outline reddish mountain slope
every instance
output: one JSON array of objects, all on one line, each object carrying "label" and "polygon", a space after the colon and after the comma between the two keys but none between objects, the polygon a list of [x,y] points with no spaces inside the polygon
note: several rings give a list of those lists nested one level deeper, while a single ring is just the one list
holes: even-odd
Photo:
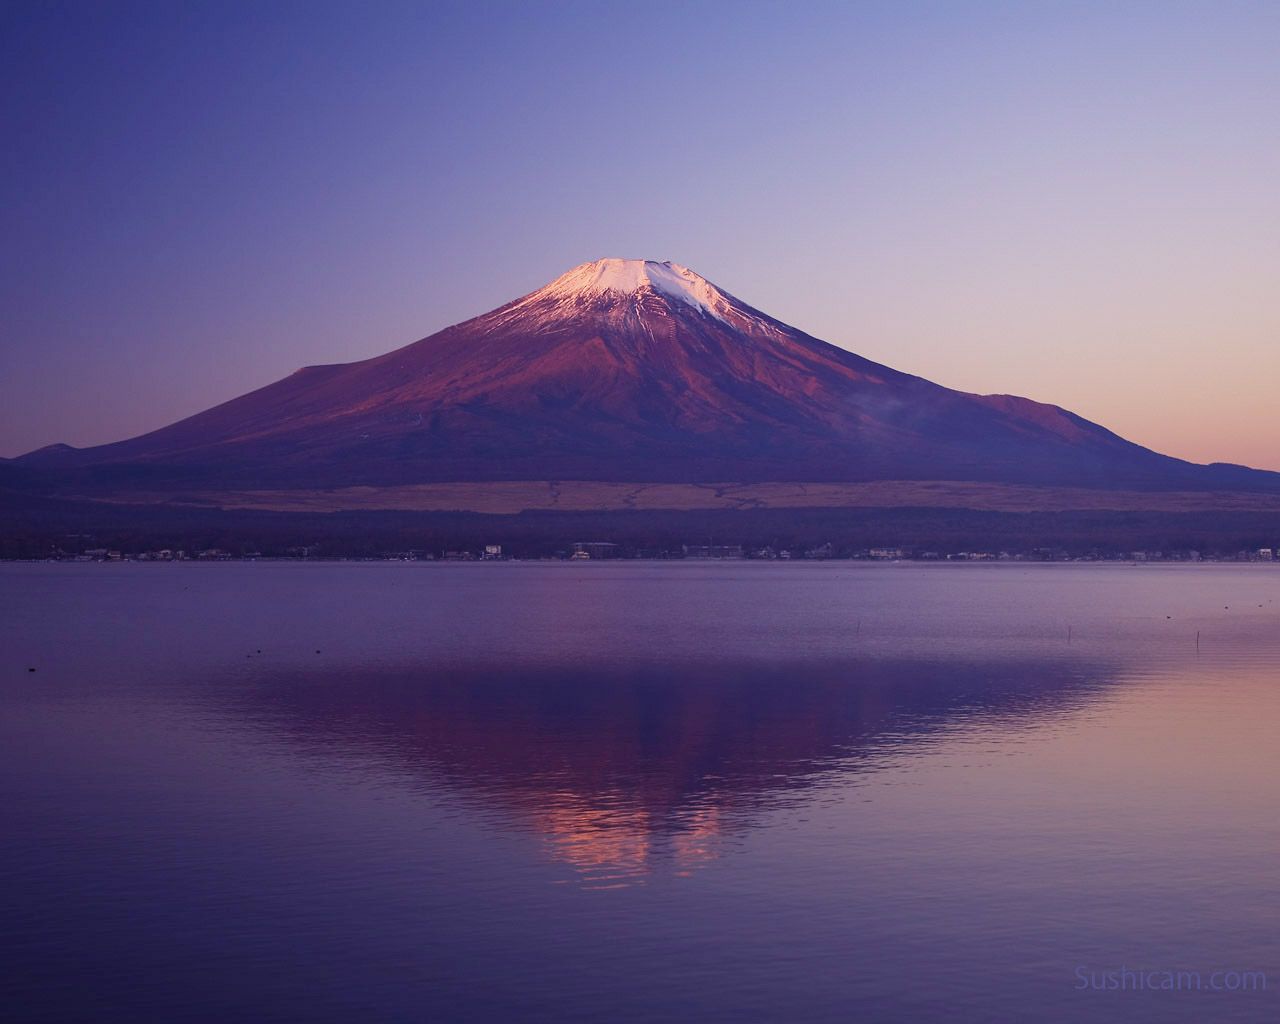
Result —
[{"label": "reddish mountain slope", "polygon": [[252,393],[147,435],[90,450],[46,449],[21,459],[23,465],[75,480],[80,485],[335,487],[451,481],[558,479],[649,481],[758,481],[969,480],[1099,487],[1280,489],[1280,476],[1232,466],[1198,466],[1156,454],[1060,408],[1009,396],[981,396],[957,392],[861,358],[772,319],[676,264],[603,259],[577,267],[531,295],[380,357],[349,364],[310,367]]}]

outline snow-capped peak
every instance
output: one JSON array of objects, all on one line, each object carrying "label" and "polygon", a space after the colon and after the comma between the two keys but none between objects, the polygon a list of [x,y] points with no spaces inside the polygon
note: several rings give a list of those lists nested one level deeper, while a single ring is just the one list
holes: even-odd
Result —
[{"label": "snow-capped peak", "polygon": [[605,258],[577,266],[559,277],[535,294],[538,298],[557,299],[598,298],[610,293],[623,297],[650,289],[721,319],[731,306],[729,297],[704,278],[685,267],[675,263],[627,259]]}]

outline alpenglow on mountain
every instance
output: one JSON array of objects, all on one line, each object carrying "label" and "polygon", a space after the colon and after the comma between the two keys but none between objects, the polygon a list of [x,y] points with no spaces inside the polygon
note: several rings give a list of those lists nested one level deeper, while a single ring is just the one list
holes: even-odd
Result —
[{"label": "alpenglow on mountain", "polygon": [[1176,489],[1280,489],[1280,476],[1227,465],[1200,466],[1157,454],[1061,408],[1013,396],[964,394],[876,363],[773,319],[683,266],[667,262],[603,259],[576,267],[531,294],[387,354],[353,363],[305,367],[285,379],[164,428],[126,441],[78,451],[58,445],[18,460],[31,471],[80,488],[330,488],[456,481],[571,480],[702,483],[743,482],[973,481],[1101,488]]}]

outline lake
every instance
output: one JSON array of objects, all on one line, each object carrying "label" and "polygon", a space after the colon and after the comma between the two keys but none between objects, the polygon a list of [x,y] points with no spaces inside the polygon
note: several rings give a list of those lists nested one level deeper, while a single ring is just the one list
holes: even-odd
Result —
[{"label": "lake", "polygon": [[6,1021],[1049,1021],[1271,1021],[1280,1007],[1280,565],[918,565],[603,562],[458,564],[397,563],[15,564],[0,565],[0,769],[3,1002]]}]

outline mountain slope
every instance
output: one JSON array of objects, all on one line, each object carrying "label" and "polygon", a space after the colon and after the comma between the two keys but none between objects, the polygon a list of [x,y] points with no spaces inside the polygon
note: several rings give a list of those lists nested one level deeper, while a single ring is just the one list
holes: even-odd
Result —
[{"label": "mountain slope", "polygon": [[380,357],[349,364],[307,367],[283,380],[157,431],[124,442],[78,451],[57,445],[17,460],[28,470],[57,476],[81,486],[214,487],[316,487],[539,479],[684,482],[950,480],[1111,488],[1280,490],[1280,475],[1221,465],[1198,466],[1154,453],[1058,407],[1009,396],[981,396],[958,392],[875,363],[778,322],[677,264],[602,259],[576,268],[528,296]]}]

